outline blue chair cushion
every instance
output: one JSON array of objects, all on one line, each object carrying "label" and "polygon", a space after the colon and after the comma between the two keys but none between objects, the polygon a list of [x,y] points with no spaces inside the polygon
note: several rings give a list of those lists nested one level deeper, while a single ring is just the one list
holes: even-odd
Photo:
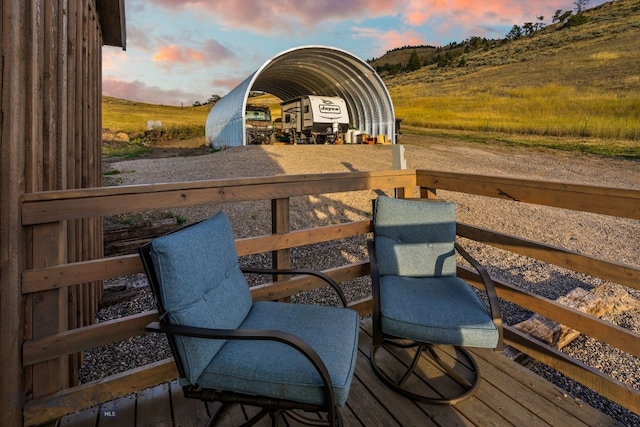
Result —
[{"label": "blue chair cushion", "polygon": [[404,276],[421,277],[455,276],[456,272],[456,261],[454,247],[456,229],[455,218],[455,204],[450,202],[436,201],[430,202],[391,198],[381,195],[376,202],[374,221],[375,247],[380,275],[392,274]]},{"label": "blue chair cushion", "polygon": [[381,328],[384,333],[399,337],[427,343],[490,348],[495,348],[498,342],[498,332],[490,316],[477,296],[466,282],[456,277],[425,278],[402,277],[389,275],[380,277]]},{"label": "blue chair cushion", "polygon": [[[206,368],[196,382],[202,387],[241,391],[247,393],[321,405],[325,404],[321,378],[311,363],[296,350],[282,343],[270,341],[251,341],[229,340]],[[332,381],[336,405],[343,406],[347,399],[357,355],[359,318],[355,311],[337,307],[270,302],[256,302],[240,329],[268,329],[286,331],[298,337],[310,345],[319,355],[327,367]]]},{"label": "blue chair cushion", "polygon": [[[234,329],[240,326],[245,319],[252,305],[251,295],[244,276],[239,268],[232,230],[228,219],[224,213],[220,212],[211,218],[173,233],[155,239],[152,244],[151,255],[160,287],[160,295],[170,323],[208,328],[219,328]],[[223,345],[225,341],[185,337],[176,337],[176,344],[187,376],[191,382],[195,382],[205,368]]]}]

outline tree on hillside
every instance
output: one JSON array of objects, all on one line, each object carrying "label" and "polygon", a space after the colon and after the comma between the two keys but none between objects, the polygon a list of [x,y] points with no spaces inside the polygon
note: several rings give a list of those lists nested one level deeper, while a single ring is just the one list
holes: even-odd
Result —
[{"label": "tree on hillside", "polygon": [[552,23],[560,23],[565,24],[570,17],[572,16],[573,12],[571,11],[564,11],[560,9],[557,9],[552,19]]},{"label": "tree on hillside", "polygon": [[522,27],[523,30],[525,35],[529,35],[533,34],[534,30],[534,26],[532,22],[525,22]]},{"label": "tree on hillside", "polygon": [[452,54],[451,51],[447,51],[443,57],[439,53],[436,58],[437,67],[439,68],[448,67],[452,65],[453,59],[454,59]]},{"label": "tree on hillside", "polygon": [[412,52],[407,65],[406,70],[409,72],[415,71],[421,68],[421,62],[416,50],[414,49]]},{"label": "tree on hillside", "polygon": [[586,9],[591,0],[577,0],[573,2],[576,7],[576,14],[569,16],[564,23],[564,27],[571,27],[581,25],[588,22],[588,16],[582,12]]},{"label": "tree on hillside", "polygon": [[564,27],[573,27],[584,24],[584,23],[588,22],[588,18],[586,14],[582,13],[576,13],[578,14],[571,15],[567,20],[564,25]]},{"label": "tree on hillside", "polygon": [[392,75],[395,75],[399,73],[402,69],[402,67],[400,63],[391,64],[387,63],[383,64],[385,65],[377,65],[375,68],[377,73],[380,74],[386,72]]},{"label": "tree on hillside", "polygon": [[521,27],[517,25],[514,25],[506,36],[506,38],[510,40],[514,40],[522,37],[523,35],[523,31]]},{"label": "tree on hillside", "polygon": [[589,4],[590,2],[590,0],[577,0],[573,2],[576,7],[576,11],[578,15],[579,14],[583,12]]}]

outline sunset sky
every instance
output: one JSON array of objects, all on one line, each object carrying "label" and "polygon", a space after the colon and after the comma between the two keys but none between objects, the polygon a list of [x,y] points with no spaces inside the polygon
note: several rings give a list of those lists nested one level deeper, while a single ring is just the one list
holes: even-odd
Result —
[{"label": "sunset sky", "polygon": [[[514,24],[521,25],[525,22],[537,22],[537,16],[544,16],[544,22],[549,24],[556,9],[575,10],[574,0],[512,0],[490,1],[468,0],[177,0],[126,0],[127,50],[106,46],[103,50],[103,94],[136,101],[168,105],[191,105],[196,101],[204,102],[213,94],[223,96],[268,60],[282,51],[299,46],[312,45],[332,46],[345,50],[364,60],[380,57],[388,50],[405,45],[422,45],[443,46],[449,43],[462,41],[472,36],[503,38]],[[605,0],[590,0],[589,8],[602,4]]]}]

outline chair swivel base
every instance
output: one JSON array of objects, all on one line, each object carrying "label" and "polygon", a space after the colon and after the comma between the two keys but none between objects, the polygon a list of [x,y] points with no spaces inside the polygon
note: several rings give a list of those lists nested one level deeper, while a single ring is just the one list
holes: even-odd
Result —
[{"label": "chair swivel base", "polygon": [[[370,359],[374,372],[389,388],[411,400],[436,405],[454,405],[471,397],[479,386],[481,378],[478,366],[470,352],[463,347],[453,346],[457,354],[463,357],[455,359],[455,364],[464,365],[468,373],[464,376],[453,367],[443,361],[436,351],[436,345],[415,342],[403,343],[388,339],[384,339],[382,345],[372,345]],[[457,384],[461,391],[453,396],[431,397],[421,393],[409,390],[406,386],[407,380],[414,374],[418,375],[415,371],[423,354],[429,357],[434,364],[448,374]],[[381,347],[385,347],[388,352],[390,347],[403,348],[409,348],[416,347],[415,355],[404,372],[395,379],[381,368],[376,359],[376,354]],[[466,380],[465,376],[473,376]],[[423,383],[424,388],[428,386]]]},{"label": "chair swivel base", "polygon": [[[253,426],[267,416],[271,419],[271,426],[274,427],[289,425],[291,424],[285,420],[288,418],[302,424],[313,426],[335,426],[339,427],[343,425],[343,420],[340,412],[336,407],[335,414],[336,421],[330,424],[329,420],[319,418],[310,418],[299,413],[295,410],[271,410],[264,408],[260,408],[260,410],[253,415],[244,423],[237,427],[246,427]],[[223,415],[226,410],[235,405],[246,406],[239,403],[222,403],[212,414],[207,424],[207,427],[212,427],[216,425]]]}]

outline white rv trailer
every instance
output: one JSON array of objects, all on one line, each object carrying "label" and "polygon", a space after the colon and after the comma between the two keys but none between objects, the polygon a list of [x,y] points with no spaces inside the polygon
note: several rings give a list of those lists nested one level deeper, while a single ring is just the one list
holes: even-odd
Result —
[{"label": "white rv trailer", "polygon": [[350,119],[346,104],[343,98],[332,96],[324,96],[308,95],[292,99],[281,103],[282,113],[282,128],[283,134],[288,135],[290,142],[305,142],[313,144],[320,143],[335,143],[336,139],[342,138],[349,128]]}]

